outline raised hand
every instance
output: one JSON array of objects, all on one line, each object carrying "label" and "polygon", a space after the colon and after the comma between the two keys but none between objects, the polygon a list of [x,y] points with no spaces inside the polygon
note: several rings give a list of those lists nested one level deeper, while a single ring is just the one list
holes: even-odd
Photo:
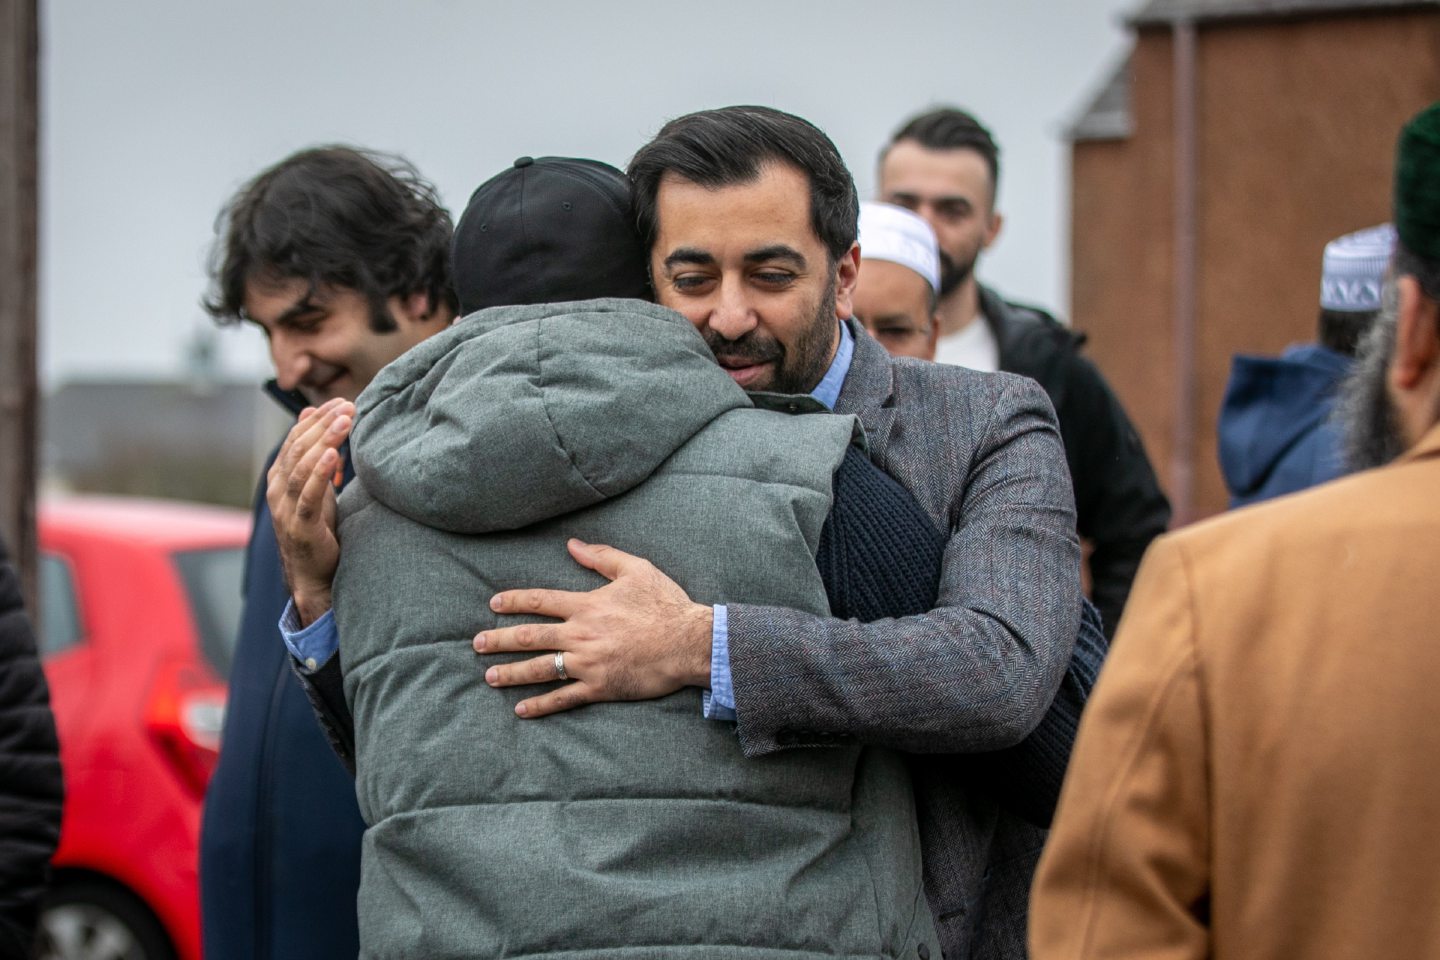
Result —
[{"label": "raised hand", "polygon": [[352,429],[355,404],[337,397],[318,407],[305,409],[286,438],[267,476],[266,498],[271,512],[282,564],[301,623],[307,626],[331,608],[331,588],[339,560],[339,546],[336,534],[336,489],[341,472],[339,449]]}]

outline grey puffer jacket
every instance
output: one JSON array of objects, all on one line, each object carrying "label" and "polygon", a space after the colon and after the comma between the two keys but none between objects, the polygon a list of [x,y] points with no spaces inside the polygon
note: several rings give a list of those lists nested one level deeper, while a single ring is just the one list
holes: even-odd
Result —
[{"label": "grey puffer jacket", "polygon": [[911,788],[902,762],[887,750],[854,746],[743,758],[732,725],[704,719],[697,689],[646,703],[597,705],[538,721],[519,721],[512,708],[536,689],[491,690],[469,642],[477,630],[520,621],[491,615],[487,600],[496,591],[528,585],[585,591],[604,581],[567,557],[566,537],[610,544],[653,560],[701,603],[747,600],[825,613],[827,600],[813,557],[830,501],[831,478],[853,435],[851,417],[762,412],[715,364],[702,339],[680,315],[636,300],[482,310],[415,348],[383,371],[361,397],[352,447],[357,478],[341,498],[342,565],[334,589],[346,694],[356,721],[357,794],[367,824],[359,902],[362,954],[370,957],[840,958],[940,956],[923,891]]}]

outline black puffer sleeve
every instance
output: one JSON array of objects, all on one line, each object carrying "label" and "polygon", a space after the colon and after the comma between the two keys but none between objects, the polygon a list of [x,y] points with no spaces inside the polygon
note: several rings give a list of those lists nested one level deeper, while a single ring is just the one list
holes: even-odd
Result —
[{"label": "black puffer sleeve", "polygon": [[40,666],[33,630],[22,606],[18,577],[11,565],[4,544],[0,542],[0,957],[28,957],[40,899],[48,882],[49,862],[58,844],[63,798],[63,785],[55,723],[49,704],[48,688]]}]

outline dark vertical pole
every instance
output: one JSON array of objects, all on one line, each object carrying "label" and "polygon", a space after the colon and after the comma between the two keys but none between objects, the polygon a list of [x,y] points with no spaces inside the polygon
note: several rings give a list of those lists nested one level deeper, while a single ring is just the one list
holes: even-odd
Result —
[{"label": "dark vertical pole", "polygon": [[0,534],[9,546],[19,571],[28,609],[36,613],[36,557],[35,502],[38,397],[36,360],[38,51],[37,0],[0,0]]},{"label": "dark vertical pole", "polygon": [[1174,73],[1175,209],[1175,269],[1173,331],[1175,347],[1175,413],[1171,467],[1171,498],[1174,509],[1173,526],[1183,525],[1193,518],[1197,396],[1196,341],[1198,287],[1197,264],[1198,168],[1197,119],[1197,43],[1195,23],[1182,19],[1174,23],[1173,40]]}]

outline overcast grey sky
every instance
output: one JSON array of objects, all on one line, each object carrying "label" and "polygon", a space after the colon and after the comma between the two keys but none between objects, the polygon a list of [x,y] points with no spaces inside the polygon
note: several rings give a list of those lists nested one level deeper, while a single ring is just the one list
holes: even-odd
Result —
[{"label": "overcast grey sky", "polygon": [[[48,386],[78,376],[171,376],[180,372],[187,342],[211,325],[200,308],[215,213],[236,187],[261,168],[308,144],[342,141],[405,154],[437,185],[450,208],[462,209],[471,189],[522,154],[592,156],[621,166],[664,120],[697,109],[744,102],[769,104],[805,116],[830,134],[853,169],[863,198],[871,193],[875,150],[903,116],[939,101],[965,105],[990,126],[1002,148],[1001,210],[1008,216],[1004,233],[978,272],[1008,295],[1065,310],[1069,174],[1061,129],[1086,102],[1128,45],[1121,20],[1135,0],[832,0],[822,3],[740,0],[711,4],[573,0],[505,4],[478,0],[56,0],[42,4],[41,371]],[[268,366],[258,332],[236,328],[218,337],[224,370],[236,376],[260,376]]]}]

